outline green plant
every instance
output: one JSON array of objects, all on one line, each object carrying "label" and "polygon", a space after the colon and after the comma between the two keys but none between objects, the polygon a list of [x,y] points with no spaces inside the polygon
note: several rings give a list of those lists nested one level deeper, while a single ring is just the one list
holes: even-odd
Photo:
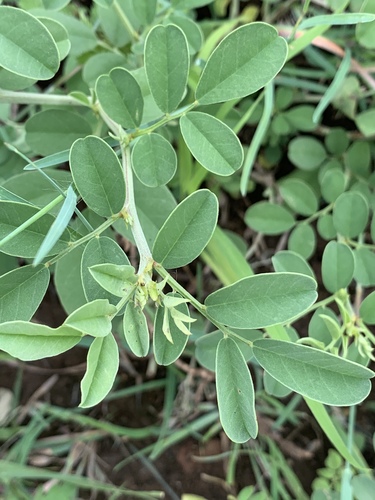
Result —
[{"label": "green plant", "polygon": [[[371,354],[374,295],[361,300],[363,287],[375,285],[373,244],[364,243],[373,200],[370,145],[338,129],[327,132],[324,145],[313,136],[289,137],[297,131],[311,132],[349,72],[350,54],[345,54],[337,76],[313,113],[293,106],[293,96],[285,89],[274,90],[274,79],[286,62],[310,44],[308,36],[323,31],[331,25],[373,22],[374,14],[342,13],[349,2],[341,2],[329,19],[319,15],[302,21],[308,2],[287,43],[270,24],[252,21],[250,10],[204,31],[192,18],[191,9],[213,2],[201,0],[146,0],[98,1],[89,14],[70,2],[24,2],[17,7],[0,6],[0,110],[4,125],[1,129],[0,241],[2,274],[0,278],[0,349],[26,362],[66,352],[87,337],[90,341],[86,373],[81,384],[83,408],[102,402],[113,386],[119,363],[119,345],[142,357],[150,354],[149,322],[153,321],[152,348],[157,364],[170,365],[182,355],[190,337],[195,340],[197,361],[215,371],[220,421],[229,438],[241,444],[258,434],[253,383],[247,364],[249,360],[265,369],[265,387],[279,395],[294,391],[303,395],[320,424],[347,461],[359,468],[364,466],[336,432],[323,404],[342,406],[359,404],[369,394],[373,372],[367,367]],[[234,180],[234,190],[246,195],[255,159],[264,140],[266,144],[264,165],[272,166],[288,140],[288,157],[298,171],[267,188],[265,201],[253,204],[244,215],[247,226],[265,235],[278,235],[293,229],[288,240],[288,249],[273,256],[274,273],[254,275],[234,243],[218,227],[218,198],[209,187],[223,184],[223,178]],[[168,271],[188,265],[201,254],[226,286],[209,294],[203,303],[189,293]],[[51,273],[67,318],[61,326],[53,328],[30,321],[46,293]],[[330,296],[315,304],[317,298],[315,276],[306,260],[315,252],[315,232],[312,223],[317,220],[319,234],[328,241],[322,260],[323,283]],[[265,99],[254,138],[245,154],[237,135]],[[290,325],[301,316],[314,311],[307,338],[300,338]],[[137,270],[118,243],[120,236],[135,245],[139,256]],[[306,36],[292,40],[297,28],[305,23]],[[357,284],[353,306],[348,288],[354,278]],[[56,78],[43,92],[35,84]],[[230,259],[226,262],[216,256],[228,249]],[[358,128],[368,127],[368,115],[363,122],[357,115]],[[61,61],[66,58],[61,77],[55,77]],[[328,305],[337,303],[341,320]],[[12,114],[11,103],[25,105]],[[69,170],[56,168],[69,162]],[[22,23],[23,31],[10,29]],[[204,328],[216,331],[203,335]],[[18,257],[27,265],[18,266]]]}]

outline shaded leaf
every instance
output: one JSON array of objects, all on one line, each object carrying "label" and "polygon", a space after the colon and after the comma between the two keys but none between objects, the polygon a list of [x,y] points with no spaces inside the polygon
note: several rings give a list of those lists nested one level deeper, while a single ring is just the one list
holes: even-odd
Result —
[{"label": "shaded leaf", "polygon": [[104,263],[95,265],[89,268],[90,273],[99,284],[103,288],[112,294],[118,297],[123,297],[127,295],[131,289],[135,289],[137,278],[135,274],[135,269],[129,265],[120,265]]},{"label": "shaded leaf", "polygon": [[368,203],[361,193],[351,191],[343,193],[336,199],[333,210],[333,224],[338,233],[345,237],[352,238],[357,236],[364,231],[368,221],[369,213]]},{"label": "shaded leaf", "polygon": [[330,241],[324,249],[322,260],[322,277],[324,286],[329,292],[334,293],[343,288],[345,288],[349,285],[353,278],[354,272],[354,255],[350,248],[345,244],[334,241]]},{"label": "shaded leaf", "polygon": [[256,231],[268,235],[282,234],[293,227],[295,223],[294,217],[290,211],[279,205],[264,201],[256,203],[247,209],[244,219],[247,225]]}]

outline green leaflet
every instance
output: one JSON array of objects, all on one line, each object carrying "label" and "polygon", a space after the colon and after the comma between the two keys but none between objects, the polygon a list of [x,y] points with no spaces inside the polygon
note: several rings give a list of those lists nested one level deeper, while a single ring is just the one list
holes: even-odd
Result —
[{"label": "green leaflet", "polygon": [[290,321],[306,310],[313,304],[317,297],[315,280],[308,276],[292,273],[271,273],[251,276],[240,280],[209,295],[205,301],[208,315],[216,321],[228,326],[241,329],[266,327]]},{"label": "green leaflet", "polygon": [[149,33],[146,39],[144,57],[145,55],[145,67],[147,78],[152,95],[159,108],[165,113],[169,113],[175,109],[182,99],[186,88],[189,69],[189,55],[186,37],[181,29],[174,25],[163,26],[159,25],[153,28]]},{"label": "green leaflet", "polygon": [[165,185],[174,177],[177,167],[177,157],[175,151],[170,142],[160,135],[155,133],[151,133],[140,137],[135,143],[131,155],[131,159],[134,172],[140,181],[146,186],[153,188]]},{"label": "green leaflet", "polygon": [[375,375],[372,371],[360,365],[317,349],[278,340],[262,339],[254,341],[253,348],[254,355],[262,367],[276,379],[290,389],[316,401],[326,404],[338,406],[354,405],[362,401],[369,393],[371,386],[369,379]]},{"label": "green leaflet", "polygon": [[230,128],[221,121],[214,117],[205,113],[197,112],[191,112],[181,117],[180,122],[181,131],[184,139],[188,147],[192,154],[199,163],[208,170],[216,174],[224,176],[228,176],[232,174],[241,167],[243,159],[243,150],[240,142],[238,138]]},{"label": "green leaflet", "polygon": [[44,266],[39,266],[35,267],[28,265],[13,270],[5,274],[0,277],[0,323],[15,320],[22,320],[26,321],[30,320],[41,302],[48,287],[50,276],[49,270]]},{"label": "green leaflet", "polygon": [[110,334],[105,337],[96,338],[91,345],[89,351],[87,361],[87,370],[81,382],[81,389],[82,395],[80,407],[87,408],[95,405],[102,401],[111,389],[113,385],[119,366],[119,354],[117,344],[112,334]]},{"label": "green leaflet", "polygon": [[206,189],[202,189],[197,191],[185,199],[175,208],[159,231],[155,240],[153,250],[153,256],[156,261],[167,268],[176,268],[186,265],[199,256],[211,238],[217,222],[218,212],[218,202],[216,197],[213,193]]},{"label": "green leaflet", "polygon": [[24,321],[13,321],[0,324],[0,349],[23,361],[30,361],[55,356],[70,349],[78,343],[82,337],[81,333],[73,328],[63,325],[55,329],[39,324],[31,323]]},{"label": "green leaflet", "polygon": [[360,316],[362,320],[366,323],[371,325],[375,324],[375,292],[372,292],[365,298],[361,304],[360,309]]},{"label": "green leaflet", "polygon": [[[1,246],[1,251],[7,254],[27,258],[34,258],[55,219],[50,214],[45,214],[30,225],[8,242]],[[21,203],[6,201],[0,201],[0,241],[10,233],[17,229],[24,223],[39,213],[39,208]],[[67,248],[70,237],[69,231],[65,230],[57,243],[48,253],[48,255],[54,255]]]},{"label": "green leaflet", "polygon": [[[168,312],[168,321],[166,321],[165,316],[166,312],[164,307],[159,307],[155,316],[153,346],[155,359],[158,364],[166,366],[172,364],[181,355],[184,350],[189,337],[178,328]],[[184,314],[188,315],[189,313],[186,303],[183,303],[176,306],[176,310]],[[173,343],[168,340],[162,328],[168,328],[168,332]],[[167,296],[177,297],[177,295],[172,293],[168,293]]]},{"label": "green leaflet", "polygon": [[352,250],[345,244],[334,241],[330,241],[324,249],[322,260],[322,277],[325,288],[333,294],[342,288],[345,288],[349,285],[353,278],[354,272],[354,256]]},{"label": "green leaflet", "polygon": [[55,42],[59,55],[59,59],[62,60],[67,56],[69,52],[71,47],[71,43],[69,39],[68,33],[65,27],[60,23],[52,19],[44,17],[38,17],[39,21],[46,27],[52,36]]},{"label": "green leaflet", "polygon": [[282,67],[286,59],[287,47],[285,40],[278,36],[276,29],[266,23],[258,22],[245,25],[236,29],[224,38],[211,54],[203,71],[196,90],[196,98],[200,104],[209,104],[244,97],[255,92],[272,80]]},{"label": "green leaflet", "polygon": [[311,225],[306,223],[303,223],[296,226],[291,232],[288,241],[288,250],[295,252],[300,255],[305,259],[309,259],[314,253],[316,248],[316,244],[317,244],[315,231]]},{"label": "green leaflet", "polygon": [[217,349],[216,364],[216,375],[217,397],[221,423],[225,432],[232,441],[239,443],[245,442],[251,438],[255,439],[257,435],[258,431],[254,399],[254,390],[249,370],[243,356],[236,343],[231,338],[223,338],[220,342]]},{"label": "green leaflet", "polygon": [[256,203],[247,209],[244,219],[247,225],[256,231],[268,235],[282,234],[292,228],[295,223],[294,217],[290,211],[284,207],[279,205],[264,201]]},{"label": "green leaflet", "polygon": [[[6,69],[15,73],[21,76],[38,80],[47,80],[53,77],[59,68],[59,54],[56,45],[52,36],[43,24],[33,16],[27,12],[18,8],[7,6],[0,6],[0,65]],[[14,29],[18,26],[21,29]]]},{"label": "green leaflet", "polygon": [[314,272],[310,266],[303,257],[293,251],[287,250],[276,252],[276,254],[272,257],[272,263],[276,272],[278,273],[283,272],[290,272],[302,274],[309,276],[315,279]]},{"label": "green leaflet", "polygon": [[54,154],[71,147],[74,141],[84,137],[92,133],[92,128],[88,121],[80,115],[71,111],[60,109],[50,109],[35,114],[30,117],[25,124],[26,136],[26,142],[35,153],[44,156]]},{"label": "green leaflet", "polygon": [[[218,344],[223,337],[222,331],[215,331],[210,333],[203,335],[197,339],[196,343],[195,356],[199,363],[206,368],[212,371],[216,371],[216,353]],[[237,337],[233,339],[237,344],[245,360],[248,361],[253,357],[252,347],[246,343],[240,340]],[[258,330],[241,330],[241,332],[235,332],[239,335],[246,341],[253,341],[258,338],[262,338],[262,333]]]},{"label": "green leaflet", "polygon": [[125,202],[125,183],[121,165],[116,155],[110,146],[101,139],[94,136],[89,136],[84,139],[78,139],[73,145],[70,152],[70,165],[75,185],[86,203],[91,209],[101,216],[108,217],[121,211]]},{"label": "green leaflet", "polygon": [[90,268],[98,264],[103,264],[110,263],[120,265],[130,265],[129,261],[126,255],[115,241],[107,237],[101,237],[92,239],[87,245],[83,253],[81,263],[81,274],[84,292],[88,301],[92,301],[96,299],[108,299],[111,304],[118,304],[118,297],[103,289],[90,273]]},{"label": "green leaflet", "polygon": [[333,211],[333,224],[338,233],[345,237],[354,238],[364,231],[368,221],[369,211],[368,205],[363,195],[357,192],[352,191],[343,193],[336,199]]},{"label": "green leaflet", "polygon": [[97,96],[102,107],[111,119],[125,128],[137,128],[140,124],[142,120],[143,110],[143,99],[140,87],[132,74],[127,70],[123,68],[115,68],[107,75],[103,75],[99,77],[96,83],[96,90]]},{"label": "green leaflet", "polygon": [[156,12],[157,0],[132,0],[132,8],[136,17],[137,17],[142,25],[146,25],[151,24],[155,16]]},{"label": "green leaflet", "polygon": [[70,314],[64,322],[64,324],[82,332],[83,335],[90,335],[96,337],[103,337],[107,335],[111,332],[112,324],[112,317],[116,314],[117,310],[115,306],[110,304],[107,299],[98,299],[85,304]]},{"label": "green leaflet", "polygon": [[143,357],[148,355],[150,344],[150,337],[146,318],[141,308],[132,301],[128,301],[123,318],[123,326],[125,338],[130,348],[136,356]]},{"label": "green leaflet", "polygon": [[288,157],[293,164],[302,170],[310,171],[318,168],[327,157],[326,151],[320,141],[319,141],[313,137],[307,136],[302,136],[300,137],[296,137],[290,141],[288,148]]},{"label": "green leaflet", "polygon": [[317,196],[311,187],[305,182],[303,180],[290,178],[282,181],[279,186],[280,192],[281,195],[289,207],[297,213],[305,216],[309,216],[315,213],[318,209],[319,204]]},{"label": "green leaflet", "polygon": [[103,263],[95,265],[89,268],[90,273],[99,284],[103,288],[112,294],[118,297],[124,297],[129,293],[132,288],[134,291],[137,282],[137,278],[135,274],[135,269],[129,265],[120,265]]},{"label": "green leaflet", "polygon": [[72,250],[66,255],[57,261],[54,276],[54,284],[60,301],[66,313],[69,314],[77,309],[86,302],[86,299],[83,288],[81,274],[81,265],[82,255],[85,247],[82,245]]}]

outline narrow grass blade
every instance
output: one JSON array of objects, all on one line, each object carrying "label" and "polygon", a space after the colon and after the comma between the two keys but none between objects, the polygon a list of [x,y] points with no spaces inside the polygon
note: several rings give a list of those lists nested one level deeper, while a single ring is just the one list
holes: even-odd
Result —
[{"label": "narrow grass blade", "polygon": [[272,116],[274,97],[274,87],[271,81],[265,88],[265,97],[263,113],[244,161],[240,185],[242,196],[245,196],[247,192],[248,180],[250,175],[258,152],[262,141],[268,128]]},{"label": "narrow grass blade", "polygon": [[313,116],[313,122],[317,124],[325,110],[331,102],[335,97],[344,80],[350,69],[351,63],[351,54],[350,50],[347,50],[338,70],[330,85],[323,96],[315,110]]},{"label": "narrow grass blade", "polygon": [[69,186],[63,205],[58,215],[53,223],[37,253],[33,262],[33,265],[39,265],[45,257],[57,242],[69,223],[75,209],[77,201],[77,197],[72,187]]},{"label": "narrow grass blade", "polygon": [[300,25],[301,30],[318,26],[326,25],[330,26],[337,25],[347,25],[364,23],[371,22],[375,20],[375,15],[370,13],[344,13],[340,14],[332,14],[315,16],[304,20]]},{"label": "narrow grass blade", "polygon": [[321,428],[340,454],[353,466],[361,470],[365,469],[367,465],[361,457],[350,452],[347,446],[340,435],[336,427],[323,404],[305,397],[303,397]]}]

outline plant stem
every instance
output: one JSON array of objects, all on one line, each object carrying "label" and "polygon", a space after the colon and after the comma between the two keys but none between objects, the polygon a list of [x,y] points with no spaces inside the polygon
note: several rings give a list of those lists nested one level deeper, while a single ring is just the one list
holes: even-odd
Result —
[{"label": "plant stem", "polygon": [[92,232],[73,242],[69,243],[69,247],[64,250],[54,257],[49,261],[45,263],[46,267],[50,266],[66,255],[71,251],[96,236],[98,236],[109,227],[117,220],[121,217],[121,214],[116,214],[107,220]]},{"label": "plant stem", "polygon": [[6,236],[0,241],[0,248],[7,243],[23,231],[28,227],[39,219],[62,201],[64,200],[64,196],[60,195],[53,200],[47,205],[42,209],[35,214]]},{"label": "plant stem", "polygon": [[139,36],[137,32],[134,29],[125,13],[121,8],[118,3],[117,0],[115,0],[113,4],[113,6],[121,20],[125,28],[133,40],[137,41],[139,40]]},{"label": "plant stem", "polygon": [[0,102],[5,103],[28,104],[44,105],[77,106],[82,106],[84,105],[74,98],[69,96],[59,95],[54,95],[41,93],[21,92],[8,91],[4,90],[0,90]]},{"label": "plant stem", "polygon": [[167,278],[167,283],[172,287],[174,291],[178,292],[181,296],[187,299],[193,305],[195,309],[207,319],[223,333],[225,337],[230,336],[235,337],[241,340],[250,345],[253,344],[233,332],[228,328],[220,323],[217,322],[208,316],[206,306],[202,304],[187,291],[158,263],[154,263],[154,268],[157,273],[163,278]]},{"label": "plant stem", "polygon": [[152,259],[152,254],[140,223],[136,207],[134,192],[133,173],[131,165],[130,153],[130,149],[128,146],[124,146],[121,140],[122,159],[126,190],[126,196],[125,209],[131,219],[131,229],[140,257],[140,261],[138,270],[138,274],[142,274],[149,263]]}]

